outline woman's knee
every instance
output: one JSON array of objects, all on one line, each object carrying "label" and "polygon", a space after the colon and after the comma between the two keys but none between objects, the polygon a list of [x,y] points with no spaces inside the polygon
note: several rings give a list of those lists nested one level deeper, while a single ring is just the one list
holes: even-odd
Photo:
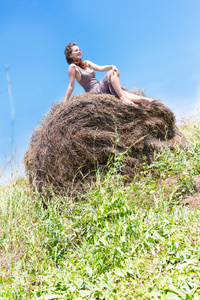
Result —
[{"label": "woman's knee", "polygon": [[109,70],[111,71],[107,71],[109,72],[107,73],[110,79],[112,78],[119,77],[117,73],[118,72],[113,72],[113,70]]}]

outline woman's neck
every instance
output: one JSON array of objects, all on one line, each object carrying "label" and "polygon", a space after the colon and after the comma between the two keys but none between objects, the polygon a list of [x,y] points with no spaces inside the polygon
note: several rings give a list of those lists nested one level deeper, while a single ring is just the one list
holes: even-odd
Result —
[{"label": "woman's neck", "polygon": [[73,63],[83,69],[86,69],[87,68],[87,64],[85,60],[84,62],[81,58],[81,60],[73,62]]}]

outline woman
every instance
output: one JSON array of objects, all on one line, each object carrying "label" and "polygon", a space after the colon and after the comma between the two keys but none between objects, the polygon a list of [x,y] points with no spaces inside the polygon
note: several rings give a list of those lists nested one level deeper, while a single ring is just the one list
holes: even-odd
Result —
[{"label": "woman", "polygon": [[[87,92],[94,94],[99,94],[106,93],[111,94],[117,96],[126,104],[130,105],[134,105],[134,103],[143,103],[144,105],[148,105],[158,100],[140,96],[128,92],[123,89],[120,84],[119,77],[119,72],[117,68],[113,65],[108,65],[100,66],[92,62],[87,60],[83,61],[82,57],[82,53],[77,44],[73,42],[66,46],[64,54],[65,52],[66,59],[69,65],[68,73],[69,77],[69,85],[65,97],[64,102],[66,102],[70,97],[74,89],[74,84],[75,78],[79,83],[85,90]],[[93,71],[98,71],[102,72],[109,71],[99,83],[95,77],[95,72]]]}]

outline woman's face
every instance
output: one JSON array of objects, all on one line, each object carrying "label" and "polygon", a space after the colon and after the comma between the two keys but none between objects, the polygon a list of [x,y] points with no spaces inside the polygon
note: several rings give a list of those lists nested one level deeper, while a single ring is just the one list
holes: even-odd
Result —
[{"label": "woman's face", "polygon": [[82,53],[78,46],[73,46],[72,49],[72,54],[71,52],[70,57],[74,59],[75,61],[81,59],[82,57]]}]

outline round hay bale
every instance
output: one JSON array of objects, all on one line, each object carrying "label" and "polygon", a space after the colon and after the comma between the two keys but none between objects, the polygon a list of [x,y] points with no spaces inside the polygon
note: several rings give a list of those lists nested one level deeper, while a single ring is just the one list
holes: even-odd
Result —
[{"label": "round hay bale", "polygon": [[56,195],[64,195],[70,187],[79,192],[84,192],[87,188],[87,183],[96,178],[96,171],[98,167],[107,166],[111,156],[117,153],[122,153],[128,149],[128,154],[125,158],[124,167],[121,169],[127,180],[132,180],[135,174],[135,170],[139,168],[143,162],[152,163],[154,155],[154,151],[160,147],[166,140],[171,141],[172,146],[177,140],[179,144],[185,143],[184,138],[175,126],[175,117],[172,111],[160,102],[153,103],[147,107],[141,104],[134,106],[129,106],[124,104],[117,98],[109,94],[93,95],[88,93],[73,96],[67,104],[61,103],[53,104],[50,110],[43,119],[40,125],[33,133],[29,147],[25,154],[24,161],[25,167],[30,183],[34,186],[41,192],[45,189],[52,188]]}]

